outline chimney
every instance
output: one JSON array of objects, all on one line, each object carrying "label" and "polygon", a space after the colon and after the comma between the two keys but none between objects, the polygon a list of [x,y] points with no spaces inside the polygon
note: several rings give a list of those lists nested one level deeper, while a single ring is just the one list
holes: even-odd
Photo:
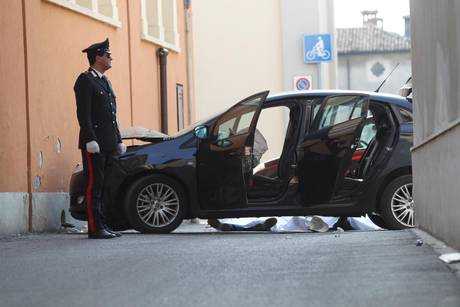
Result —
[{"label": "chimney", "polygon": [[410,15],[407,15],[402,18],[404,18],[405,26],[405,32],[404,37],[408,39],[411,39],[411,30]]},{"label": "chimney", "polygon": [[373,27],[383,28],[383,19],[381,18],[377,18],[377,15],[378,11],[376,10],[371,10],[373,11],[364,10],[366,11],[361,11],[361,13],[363,16],[363,27],[368,27],[375,26]]}]

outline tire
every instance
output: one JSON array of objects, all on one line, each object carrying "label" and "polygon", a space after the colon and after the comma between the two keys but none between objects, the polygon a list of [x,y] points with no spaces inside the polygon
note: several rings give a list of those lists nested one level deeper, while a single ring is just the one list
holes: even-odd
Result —
[{"label": "tire", "polygon": [[381,216],[385,224],[387,229],[399,230],[401,229],[412,228],[415,226],[414,213],[414,204],[412,190],[412,175],[405,175],[395,179],[388,184],[382,195],[380,206],[381,212]]},{"label": "tire", "polygon": [[376,225],[380,227],[380,228],[387,229],[387,227],[384,220],[383,219],[380,215],[370,214],[368,216],[371,221]]},{"label": "tire", "polygon": [[125,211],[128,219],[133,228],[142,233],[169,233],[176,229],[181,223],[183,219],[187,204],[184,190],[178,182],[166,176],[158,174],[154,174],[140,179],[133,184],[128,190],[125,201]]}]

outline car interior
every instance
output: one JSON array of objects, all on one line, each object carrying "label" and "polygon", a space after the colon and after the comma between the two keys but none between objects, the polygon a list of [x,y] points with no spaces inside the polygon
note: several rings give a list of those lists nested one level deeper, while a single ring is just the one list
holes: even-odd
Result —
[{"label": "car interior", "polygon": [[[286,116],[289,120],[285,131],[282,151],[273,155],[266,159],[267,152],[260,157],[253,158],[253,175],[247,183],[247,196],[249,202],[259,202],[270,201],[282,197],[289,188],[296,188],[296,182],[294,174],[294,168],[296,161],[296,149],[301,118],[300,113],[300,107],[295,103],[283,105],[289,109]],[[379,164],[384,165],[385,160],[384,149],[392,144],[395,138],[395,124],[389,108],[381,103],[370,101],[368,114],[361,132],[359,144],[354,154],[349,168],[346,172],[344,185],[340,191],[336,191],[333,202],[350,196],[360,183],[366,180],[376,173],[375,169]],[[312,107],[312,119],[319,110],[320,100],[316,100],[317,104]],[[264,113],[280,106],[271,106],[262,110],[260,118]],[[268,153],[270,150],[270,142],[268,138]]]},{"label": "car interior", "polygon": [[364,129],[371,126],[374,136],[365,141],[363,140],[364,128],[361,137],[365,146],[367,141],[367,145],[362,157],[358,174],[361,178],[365,178],[369,175],[371,167],[375,165],[379,160],[380,155],[384,150],[386,146],[391,145],[394,139],[395,133],[394,121],[393,120],[391,114],[386,106],[379,103],[371,103],[369,109],[371,116],[366,123]]},{"label": "car interior", "polygon": [[[247,193],[248,201],[264,201],[278,198],[283,195],[288,185],[294,174],[294,170],[293,166],[296,160],[296,148],[299,130],[299,126],[301,122],[301,113],[300,106],[294,102],[283,102],[282,105],[277,105],[262,109],[256,129],[261,129],[259,124],[263,119],[265,114],[278,112],[282,112],[288,121],[285,127],[276,127],[281,133],[281,139],[276,143],[282,144],[282,148],[274,149],[270,146],[270,138],[266,142],[268,143],[267,150],[262,156],[253,158],[253,174],[247,185]],[[256,132],[255,139],[258,137]]]},{"label": "car interior", "polygon": [[361,183],[369,180],[372,176],[378,172],[379,166],[384,166],[389,155],[385,155],[385,148],[392,146],[396,136],[396,127],[390,111],[387,106],[381,103],[370,101],[368,114],[360,136],[359,144],[353,155],[350,166],[346,171],[344,183],[340,191],[336,191],[333,201],[342,201],[346,198],[350,197],[353,192]]}]

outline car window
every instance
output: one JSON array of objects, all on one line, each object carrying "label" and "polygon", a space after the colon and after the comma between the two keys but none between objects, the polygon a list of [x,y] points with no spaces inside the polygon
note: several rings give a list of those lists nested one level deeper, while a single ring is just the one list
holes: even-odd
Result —
[{"label": "car window", "polygon": [[321,104],[319,103],[317,104],[313,107],[313,116],[311,117],[312,119],[316,118],[316,116],[321,106]]},{"label": "car window", "polygon": [[230,111],[222,117],[216,125],[214,129],[214,133],[217,134],[217,141],[226,139],[235,135],[243,134],[248,132],[262,98],[260,97],[256,97],[253,99],[249,100],[242,103],[237,107]]},{"label": "car window", "polygon": [[322,112],[315,117],[320,116],[320,118],[315,118],[316,126],[318,130],[345,122],[352,119],[359,118],[361,115],[364,104],[366,97],[360,96],[337,96],[329,98]]},{"label": "car window", "polygon": [[238,134],[246,132],[249,128],[253,118],[255,111],[251,111],[253,112],[246,113],[241,116],[239,120],[239,122],[236,128],[236,133]]},{"label": "car window", "polygon": [[374,122],[372,121],[368,121],[364,126],[360,137],[359,144],[358,148],[361,149],[367,148],[370,143],[372,140],[376,135],[376,127]]},{"label": "car window", "polygon": [[227,138],[233,134],[235,134],[234,128],[237,118],[232,118],[222,123],[218,128],[218,140],[224,139]]},{"label": "car window", "polygon": [[217,140],[220,140],[228,138],[232,136],[242,134],[248,131],[254,115],[256,111],[250,111],[252,112],[242,114],[241,116],[235,117],[228,120],[219,125],[218,126],[218,135]]}]

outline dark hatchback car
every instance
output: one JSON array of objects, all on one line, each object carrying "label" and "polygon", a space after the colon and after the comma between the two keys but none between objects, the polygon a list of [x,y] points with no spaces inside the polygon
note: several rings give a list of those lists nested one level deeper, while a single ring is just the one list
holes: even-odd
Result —
[{"label": "dark hatchback car", "polygon": [[[370,92],[332,91],[315,91],[288,93],[269,96],[267,91],[249,97],[220,113],[170,137],[137,137],[145,143],[129,147],[127,153],[112,158],[107,172],[105,188],[105,214],[108,225],[118,230],[133,229],[145,233],[168,233],[178,227],[183,219],[306,215],[345,216],[359,216],[367,214],[377,225],[390,229],[400,229],[414,226],[414,205],[412,197],[412,174],[410,152],[412,144],[412,102],[404,97]],[[279,154],[266,163],[260,163],[260,150],[255,147],[267,141],[256,128],[261,115],[277,108],[286,110],[284,131],[280,122],[270,122],[271,129],[283,131],[284,139]],[[84,179],[81,171],[75,171],[70,182],[70,212],[74,218],[86,221]]]}]

